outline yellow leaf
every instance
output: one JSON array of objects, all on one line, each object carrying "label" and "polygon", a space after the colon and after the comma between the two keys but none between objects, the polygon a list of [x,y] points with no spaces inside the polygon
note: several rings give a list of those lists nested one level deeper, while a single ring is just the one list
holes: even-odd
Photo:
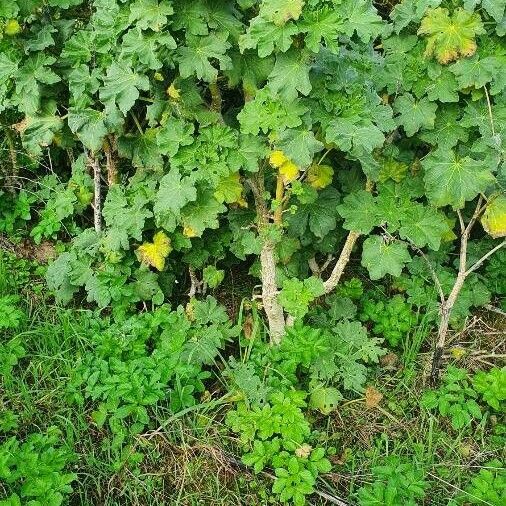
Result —
[{"label": "yellow leaf", "polygon": [[158,231],[153,237],[153,243],[146,242],[141,245],[138,249],[142,262],[156,268],[157,270],[162,271],[165,265],[165,260],[171,250],[170,240],[163,231]]},{"label": "yellow leaf", "polygon": [[299,173],[299,169],[297,165],[291,161],[287,161],[279,167],[279,172],[283,177],[285,184],[290,182],[296,179]]},{"label": "yellow leaf", "polygon": [[186,226],[186,224],[183,228],[183,235],[188,238],[190,238],[197,237],[197,233],[195,229],[190,226]]},{"label": "yellow leaf", "polygon": [[289,161],[289,160],[283,152],[283,151],[279,150],[275,150],[270,154],[269,158],[269,162],[272,167],[276,168],[280,168],[285,162]]},{"label": "yellow leaf", "polygon": [[163,81],[164,79],[163,75],[159,72],[155,72],[154,76],[153,76],[155,80],[159,81]]},{"label": "yellow leaf", "polygon": [[453,358],[457,360],[459,360],[460,359],[466,355],[466,350],[462,348],[458,347],[453,347],[455,348],[451,348],[450,352]]},{"label": "yellow leaf", "polygon": [[485,211],[481,219],[482,225],[486,232],[494,238],[505,237],[506,235],[506,195],[502,194],[491,198],[488,203]]},{"label": "yellow leaf", "polygon": [[175,87],[174,83],[171,83],[169,87],[168,87],[166,91],[169,97],[175,100],[179,100],[180,98],[180,90],[179,90]]},{"label": "yellow leaf", "polygon": [[313,188],[318,189],[322,189],[328,186],[332,181],[332,179],[334,172],[331,166],[325,165],[312,165],[308,170],[307,178],[308,182]]},{"label": "yellow leaf", "polygon": [[13,36],[18,35],[21,31],[21,27],[18,21],[14,19],[11,19],[6,22],[4,30],[4,33],[9,36]]},{"label": "yellow leaf", "polygon": [[458,59],[460,57],[468,57],[473,55],[476,51],[477,47],[475,39],[476,35],[486,33],[479,14],[468,11],[462,8],[455,9],[451,17],[447,8],[438,8],[434,9],[429,9],[420,26],[417,34],[428,35],[425,56],[433,56],[442,64],[447,64]]}]

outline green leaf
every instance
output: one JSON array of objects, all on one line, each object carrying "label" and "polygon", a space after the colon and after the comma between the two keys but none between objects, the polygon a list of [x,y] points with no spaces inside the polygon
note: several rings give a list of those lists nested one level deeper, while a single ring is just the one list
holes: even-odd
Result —
[{"label": "green leaf", "polygon": [[143,30],[150,29],[158,33],[167,23],[167,18],[172,15],[174,11],[170,2],[166,0],[161,0],[160,2],[157,0],[135,0],[130,7],[130,12],[129,23],[135,22],[138,27]]},{"label": "green leaf", "polygon": [[218,184],[214,193],[215,198],[221,203],[244,203],[243,194],[244,189],[240,179],[240,174],[237,172],[229,175],[222,179]]},{"label": "green leaf", "polygon": [[380,35],[385,28],[383,22],[371,0],[342,0],[340,3],[339,11],[346,20],[343,24],[343,30],[346,35],[351,37],[355,32],[362,42],[366,43]]},{"label": "green leaf", "polygon": [[326,47],[333,53],[337,54],[338,50],[338,41],[339,37],[344,31],[344,22],[339,12],[329,8],[325,8],[307,12],[299,25],[298,25],[302,32],[306,34],[305,41],[306,47],[315,53],[319,52],[321,43],[324,42]]},{"label": "green leaf", "polygon": [[219,226],[218,215],[226,211],[226,207],[217,201],[211,190],[205,190],[198,193],[196,201],[192,202],[185,206],[181,213],[183,225],[187,230],[191,231],[191,235],[200,237],[206,228],[217,229]]},{"label": "green leaf", "polygon": [[60,81],[60,77],[49,67],[57,60],[53,57],[39,52],[26,58],[22,66],[20,66],[15,74],[16,92],[15,101],[20,111],[28,115],[34,115],[39,108],[40,94],[40,84],[45,84],[49,85],[54,84]]},{"label": "green leaf", "polygon": [[140,68],[155,70],[162,68],[163,64],[158,53],[159,47],[164,47],[168,49],[174,49],[178,46],[170,34],[146,34],[137,28],[129,30],[123,37],[121,48],[121,58],[129,60],[131,64]]},{"label": "green leaf", "polygon": [[56,132],[60,131],[63,126],[63,122],[61,118],[56,115],[56,103],[52,101],[48,101],[45,105],[44,110],[40,116],[26,117],[22,124],[22,139],[23,145],[29,153],[35,156],[40,156],[42,153],[42,148],[50,145],[53,141]]},{"label": "green leaf", "polygon": [[336,409],[343,397],[339,390],[333,387],[324,387],[323,385],[319,385],[312,391],[310,396],[309,405],[311,408],[319,410],[323,415],[329,415],[332,411]]},{"label": "green leaf", "polygon": [[136,135],[128,134],[118,139],[118,152],[120,156],[130,158],[134,167],[151,170],[156,170],[161,171],[163,167],[163,159],[157,143],[157,129],[146,129],[142,134]]},{"label": "green leaf", "polygon": [[271,130],[282,131],[286,128],[294,128],[299,126],[303,123],[301,118],[309,109],[298,101],[286,102],[273,97],[270,89],[264,88],[258,92],[253,100],[247,102],[237,117],[240,123],[242,133],[256,135],[261,131],[266,134]]},{"label": "green leaf", "polygon": [[359,190],[348,195],[343,199],[343,203],[338,206],[338,212],[344,220],[343,228],[350,230],[364,234],[368,234],[373,228],[379,224],[379,216],[375,200],[371,193],[364,190]]},{"label": "green leaf", "polygon": [[433,250],[438,250],[442,239],[449,231],[449,226],[444,216],[435,209],[430,207],[419,204],[413,203],[410,207],[401,217],[401,226],[399,230],[400,237],[410,241],[420,248],[427,246]]},{"label": "green leaf", "polygon": [[437,100],[444,103],[455,102],[459,102],[459,93],[458,95],[459,86],[454,74],[447,68],[437,64],[430,64],[428,67],[428,75],[431,80],[426,89],[428,99],[433,102]]},{"label": "green leaf", "polygon": [[194,131],[194,127],[193,123],[189,123],[180,118],[176,118],[170,117],[167,121],[158,131],[156,138],[157,144],[163,154],[172,157],[176,155],[180,146],[187,146],[193,143],[194,139],[193,135]]},{"label": "green leaf", "polygon": [[311,277],[301,281],[295,278],[287,279],[283,282],[283,286],[278,296],[279,301],[284,308],[289,314],[298,319],[302,318],[307,312],[309,308],[309,304],[317,297],[324,293],[323,281],[319,278]]},{"label": "green leaf", "polygon": [[419,23],[429,7],[437,7],[441,4],[442,0],[403,0],[396,4],[392,10],[390,16],[394,22],[396,32],[398,33],[412,23]]},{"label": "green leaf", "polygon": [[430,201],[437,206],[451,205],[455,209],[464,207],[466,201],[472,200],[481,192],[494,183],[495,179],[491,172],[483,161],[478,161],[467,156],[461,157],[451,150],[437,150],[427,156],[422,163],[425,172],[424,179],[427,195]]},{"label": "green leaf", "polygon": [[311,130],[301,128],[299,129],[286,129],[280,134],[279,139],[276,144],[278,148],[284,152],[286,156],[294,162],[301,168],[305,168],[311,164],[316,153],[322,150],[323,144],[317,140]]},{"label": "green leaf", "polygon": [[411,261],[407,246],[404,242],[388,241],[380,236],[371,236],[365,240],[363,244],[362,265],[368,269],[371,280],[377,280],[389,274],[395,277],[399,277],[404,266]]},{"label": "green leaf", "polygon": [[13,77],[16,72],[18,68],[18,62],[12,59],[5,53],[0,53],[0,84],[7,82],[11,78]]},{"label": "green leaf", "polygon": [[356,152],[360,153],[361,150],[370,153],[376,148],[380,148],[383,145],[385,138],[381,130],[368,119],[358,115],[351,117],[339,117],[331,120],[326,130],[326,141],[335,143],[338,148],[346,152]]},{"label": "green leaf", "polygon": [[436,116],[437,104],[429,101],[425,96],[419,100],[415,99],[410,93],[406,93],[396,99],[394,105],[394,111],[399,115],[396,119],[398,124],[404,127],[407,136],[412,137],[420,128],[433,129]]},{"label": "green leaf", "polygon": [[304,235],[308,226],[310,230],[316,237],[321,238],[325,237],[330,231],[335,229],[337,222],[337,206],[339,202],[339,194],[333,187],[328,187],[317,194],[315,199],[303,204],[298,205],[297,213],[288,216],[288,222],[292,230],[298,235]]},{"label": "green leaf", "polygon": [[108,132],[105,122],[106,116],[104,112],[99,111],[89,108],[81,109],[74,107],[68,109],[68,125],[72,132],[76,134],[83,144],[87,148],[94,152],[98,151],[101,147],[105,136]]},{"label": "green leaf", "polygon": [[303,95],[308,95],[312,88],[309,78],[309,70],[310,68],[308,54],[299,50],[292,49],[292,50],[277,55],[274,67],[270,75],[268,76],[269,82],[268,86],[274,94],[279,94],[285,101],[294,101],[298,96],[298,91]]},{"label": "green leaf", "polygon": [[187,36],[186,39],[187,46],[180,47],[178,50],[178,58],[181,77],[186,78],[196,74],[197,79],[202,79],[208,82],[212,82],[216,80],[219,71],[211,64],[210,60],[217,60],[221,70],[231,68],[232,60],[225,54],[230,45],[227,41],[228,37],[228,32],[219,32],[205,37]]},{"label": "green leaf", "polygon": [[224,270],[219,270],[214,266],[210,265],[203,269],[203,280],[210,288],[214,289],[223,281],[225,273]]},{"label": "green leaf", "polygon": [[448,150],[454,147],[460,142],[464,143],[467,142],[469,135],[469,130],[461,125],[461,110],[456,106],[443,106],[438,112],[433,129],[426,131],[420,132],[420,138],[426,142],[441,150]]},{"label": "green leaf", "polygon": [[224,73],[228,78],[230,87],[235,87],[242,83],[244,89],[247,94],[253,96],[257,90],[267,79],[273,68],[275,58],[271,57],[260,58],[254,51],[248,50],[242,54],[236,51],[231,53],[232,64],[230,68],[225,70]]},{"label": "green leaf", "polygon": [[460,87],[465,88],[471,87],[480,88],[492,81],[498,76],[506,63],[506,57],[490,56],[481,59],[478,55],[472,56],[474,57],[461,60],[453,64],[450,69],[455,75]]},{"label": "green leaf", "polygon": [[188,203],[197,200],[197,192],[191,177],[182,177],[178,169],[172,168],[169,173],[162,177],[155,199],[153,211],[157,225],[170,232],[174,231],[181,214],[181,209]]},{"label": "green leaf", "polygon": [[247,49],[257,49],[259,57],[264,58],[274,52],[275,48],[282,52],[286,52],[292,44],[292,37],[300,32],[297,26],[291,22],[278,26],[257,16],[251,22],[245,34],[239,38],[239,47],[242,53]]},{"label": "green leaf", "polygon": [[259,168],[259,162],[267,156],[268,149],[263,139],[259,136],[241,135],[239,148],[235,155],[239,161],[239,165],[245,170],[249,172],[256,172]]},{"label": "green leaf", "polygon": [[114,62],[108,69],[106,75],[103,79],[103,86],[99,89],[100,99],[105,105],[116,104],[124,115],[132,108],[139,95],[139,90],[147,91],[149,88],[149,82],[148,78],[135,72],[127,64]]}]

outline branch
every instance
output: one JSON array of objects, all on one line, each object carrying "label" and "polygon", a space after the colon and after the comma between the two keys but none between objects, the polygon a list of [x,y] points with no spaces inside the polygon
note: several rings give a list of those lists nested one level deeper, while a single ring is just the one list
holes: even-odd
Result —
[{"label": "branch", "polygon": [[468,275],[480,267],[482,263],[486,260],[497,251],[501,248],[506,245],[506,239],[505,239],[491,250],[480,258],[475,264],[466,271],[464,275],[467,277]]},{"label": "branch", "polygon": [[461,231],[461,235],[465,234],[466,228],[460,209],[456,210],[458,217]]},{"label": "branch", "polygon": [[188,268],[191,282],[191,286],[188,295],[190,299],[194,297],[196,293],[200,292],[200,288],[202,283],[199,281],[194,270],[190,265]]},{"label": "branch", "polygon": [[118,174],[115,157],[114,150],[115,152],[114,143],[114,137],[110,135],[110,139],[106,138],[104,141],[104,150],[106,157],[106,162],[107,178],[108,186],[110,187],[118,182]]},{"label": "branch", "polygon": [[357,240],[362,235],[358,232],[350,231],[347,237],[338,259],[328,279],[324,283],[324,293],[327,294],[334,290],[340,280],[345,268],[349,261],[352,250]]},{"label": "branch", "polygon": [[283,176],[278,172],[277,178],[275,199],[277,206],[274,212],[274,216],[273,220],[275,224],[280,226],[282,225],[283,203],[284,187]]},{"label": "branch", "polygon": [[[324,283],[325,294],[330,293],[338,284],[346,266],[348,264],[353,247],[361,234],[358,232],[350,231],[347,237],[337,261],[328,279]],[[371,192],[375,183],[367,179],[365,187],[365,191]]]},{"label": "branch", "polygon": [[209,89],[211,96],[211,104],[210,106],[211,110],[217,112],[221,118],[222,112],[222,98],[220,89],[217,81],[212,81],[214,82],[209,83]]},{"label": "branch", "polygon": [[100,233],[102,228],[101,205],[101,171],[99,162],[98,158],[97,158],[90,154],[89,157],[89,162],[91,167],[93,171],[94,191],[94,204],[93,208],[94,212],[94,225],[96,233]]},{"label": "branch", "polygon": [[410,243],[411,247],[424,259],[428,267],[437,289],[442,306],[445,304],[445,298],[441,283],[434,268],[432,264],[428,258],[421,249],[416,246],[412,243]]},{"label": "branch", "polygon": [[492,135],[495,136],[496,134],[494,125],[494,121],[492,111],[491,103],[488,91],[486,85],[483,86],[484,89],[487,103],[489,118],[491,126]]},{"label": "branch", "polygon": [[483,211],[484,211],[486,207],[486,202],[484,206],[482,206],[483,199],[482,195],[480,195],[474,213],[467,226],[465,229],[465,234],[469,235],[476,221]]}]

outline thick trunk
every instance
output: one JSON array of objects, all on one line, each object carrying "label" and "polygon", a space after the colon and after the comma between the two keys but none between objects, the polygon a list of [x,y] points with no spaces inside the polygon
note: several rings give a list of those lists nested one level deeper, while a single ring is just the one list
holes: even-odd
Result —
[{"label": "thick trunk", "polygon": [[275,345],[279,344],[285,331],[285,322],[283,309],[278,300],[278,293],[276,281],[276,267],[274,245],[270,240],[265,240],[260,255],[262,286],[262,300],[265,312],[268,320],[271,343]]},{"label": "thick trunk", "polygon": [[261,275],[262,283],[262,301],[265,313],[268,321],[271,344],[276,345],[280,343],[285,331],[285,321],[283,309],[278,300],[278,288],[276,282],[276,267],[275,244],[269,237],[267,230],[270,224],[270,215],[266,203],[264,195],[265,191],[262,170],[247,182],[252,190],[254,196],[257,213],[257,224],[259,233],[262,239],[262,248],[260,254]]}]

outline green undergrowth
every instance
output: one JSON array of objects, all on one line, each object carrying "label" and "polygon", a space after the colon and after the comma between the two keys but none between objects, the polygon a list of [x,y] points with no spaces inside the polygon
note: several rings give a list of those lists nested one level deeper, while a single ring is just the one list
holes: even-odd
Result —
[{"label": "green undergrowth", "polygon": [[[472,360],[470,342],[457,349],[437,389],[430,389],[423,378],[423,341],[428,323],[401,295],[390,298],[385,311],[376,314],[372,309],[379,301],[377,290],[394,289],[385,287],[363,291],[358,279],[346,282],[339,297],[311,310],[305,324],[295,324],[279,348],[269,346],[255,306],[245,300],[234,323],[213,297],[192,300],[184,307],[112,314],[55,306],[40,277],[43,269],[34,263],[2,252],[0,264],[0,358],[0,502],[1,506],[79,504],[191,505],[272,504],[328,504],[315,491],[327,493],[358,505],[442,504],[504,504],[506,481],[504,465],[505,369]],[[377,315],[398,314],[398,306],[412,323],[406,331],[393,320],[378,321]],[[394,331],[403,333],[403,346],[392,338]]]}]

